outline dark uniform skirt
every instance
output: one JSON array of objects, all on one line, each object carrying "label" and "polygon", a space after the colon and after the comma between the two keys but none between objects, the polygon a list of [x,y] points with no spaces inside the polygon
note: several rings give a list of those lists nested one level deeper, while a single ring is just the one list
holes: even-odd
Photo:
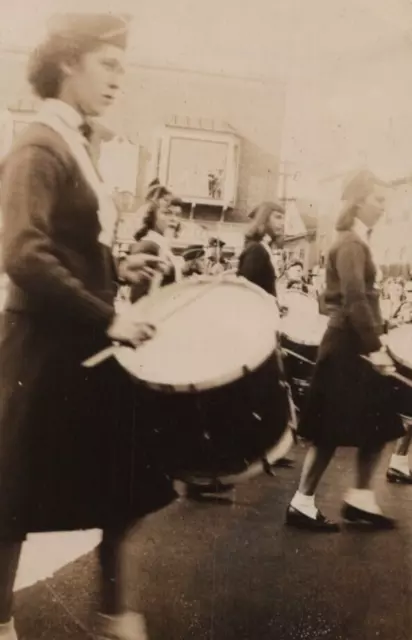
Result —
[{"label": "dark uniform skirt", "polygon": [[320,346],[317,362],[311,384],[298,429],[298,435],[317,445],[337,447],[341,446],[362,447],[377,446],[405,435],[401,420],[397,413],[396,397],[390,379],[380,374],[360,357],[362,350],[358,336],[353,329],[328,328]]},{"label": "dark uniform skirt", "polygon": [[136,385],[113,359],[90,370],[80,366],[83,360],[104,346],[99,331],[97,337],[88,327],[59,327],[39,322],[23,314],[4,313],[0,345],[0,363],[2,379],[0,402],[0,538],[22,539],[31,532],[123,527],[132,525],[133,521],[167,505],[176,497],[172,481],[159,461],[155,451],[150,449],[145,431],[150,425],[150,416],[146,415]]}]

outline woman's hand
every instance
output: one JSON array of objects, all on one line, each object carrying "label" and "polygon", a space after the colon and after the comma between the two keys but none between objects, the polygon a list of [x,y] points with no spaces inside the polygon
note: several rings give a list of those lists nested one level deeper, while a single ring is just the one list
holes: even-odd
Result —
[{"label": "woman's hand", "polygon": [[131,345],[135,347],[152,338],[155,334],[156,330],[154,326],[148,323],[143,322],[137,318],[133,318],[132,314],[129,311],[128,313],[116,315],[111,325],[107,331],[107,334],[112,340]]},{"label": "woman's hand", "polygon": [[138,253],[127,256],[120,262],[118,267],[119,277],[127,283],[130,284],[138,284],[144,281],[151,280],[156,272],[165,270],[166,266],[163,260],[157,256],[144,253]]},{"label": "woman's hand", "polygon": [[389,354],[384,350],[373,352],[368,355],[368,358],[374,368],[382,374],[385,375],[389,375],[396,371],[395,363]]}]

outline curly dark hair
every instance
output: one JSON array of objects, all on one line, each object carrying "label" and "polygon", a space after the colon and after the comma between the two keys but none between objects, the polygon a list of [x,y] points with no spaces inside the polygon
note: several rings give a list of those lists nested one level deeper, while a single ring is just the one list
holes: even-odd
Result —
[{"label": "curly dark hair", "polygon": [[82,34],[77,36],[68,38],[61,34],[51,34],[48,39],[34,50],[29,59],[28,72],[28,80],[34,91],[41,99],[56,98],[59,94],[63,76],[62,66],[64,63],[69,64],[76,64],[81,58],[85,54],[98,49],[102,46],[102,41]]},{"label": "curly dark hair", "polygon": [[148,204],[143,218],[141,227],[137,231],[134,236],[135,241],[139,241],[143,239],[147,234],[150,230],[154,230],[156,225],[156,221],[157,213],[159,208],[156,203],[150,202],[152,203]]}]

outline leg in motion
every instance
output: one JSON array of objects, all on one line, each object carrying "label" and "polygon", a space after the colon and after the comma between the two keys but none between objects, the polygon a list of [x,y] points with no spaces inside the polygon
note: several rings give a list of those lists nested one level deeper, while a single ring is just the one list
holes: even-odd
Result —
[{"label": "leg in motion", "polygon": [[384,516],[376,500],[376,496],[372,487],[372,482],[376,468],[380,460],[383,449],[383,445],[370,445],[359,448],[357,458],[356,480],[355,487],[348,491],[342,510],[342,515],[346,521],[356,524],[365,524],[371,527],[381,529],[392,529],[395,525],[395,521],[387,516]]},{"label": "leg in motion", "polygon": [[394,451],[391,457],[386,475],[388,482],[402,484],[412,484],[412,473],[410,468],[408,455],[412,437],[412,419],[408,418],[402,418],[403,423],[406,433],[405,435],[396,441]]},{"label": "leg in motion", "polygon": [[315,505],[315,493],[319,483],[323,476],[335,452],[335,447],[318,446],[312,445],[306,455],[303,467],[298,490],[295,494],[287,510],[286,522],[288,525],[306,529],[335,532],[339,529],[337,524],[329,520],[319,511]]},{"label": "leg in motion", "polygon": [[13,612],[13,590],[19,562],[22,546],[22,542],[0,542],[0,640],[17,640],[17,636],[14,629]]},{"label": "leg in motion", "polygon": [[98,550],[98,555],[100,570],[100,610],[98,616],[99,633],[98,637],[102,639],[123,640],[148,640],[145,621],[142,615],[132,612],[126,611],[124,607],[124,549],[128,531],[124,529],[120,530],[104,530]]}]

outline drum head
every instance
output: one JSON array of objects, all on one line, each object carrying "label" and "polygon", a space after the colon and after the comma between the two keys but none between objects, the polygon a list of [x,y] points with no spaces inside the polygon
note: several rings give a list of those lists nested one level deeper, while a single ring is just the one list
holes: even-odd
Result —
[{"label": "drum head", "polygon": [[388,351],[394,360],[405,367],[412,370],[412,324],[406,324],[390,331],[386,337],[386,343]]},{"label": "drum head", "polygon": [[155,337],[137,349],[120,347],[116,356],[118,361],[132,376],[158,390],[185,391],[210,389],[239,379],[247,370],[254,371],[272,354],[276,347],[276,332],[279,327],[279,317],[273,298],[258,287],[234,276],[204,277],[169,285],[160,289],[153,296],[146,296],[130,307],[129,312],[146,321],[153,323],[157,328]]},{"label": "drum head", "polygon": [[310,346],[319,346],[327,327],[328,322],[328,318],[320,314],[317,300],[303,293],[295,291],[285,292],[281,299],[280,303],[287,308],[287,313],[281,318],[280,328],[281,332],[294,343]]}]

